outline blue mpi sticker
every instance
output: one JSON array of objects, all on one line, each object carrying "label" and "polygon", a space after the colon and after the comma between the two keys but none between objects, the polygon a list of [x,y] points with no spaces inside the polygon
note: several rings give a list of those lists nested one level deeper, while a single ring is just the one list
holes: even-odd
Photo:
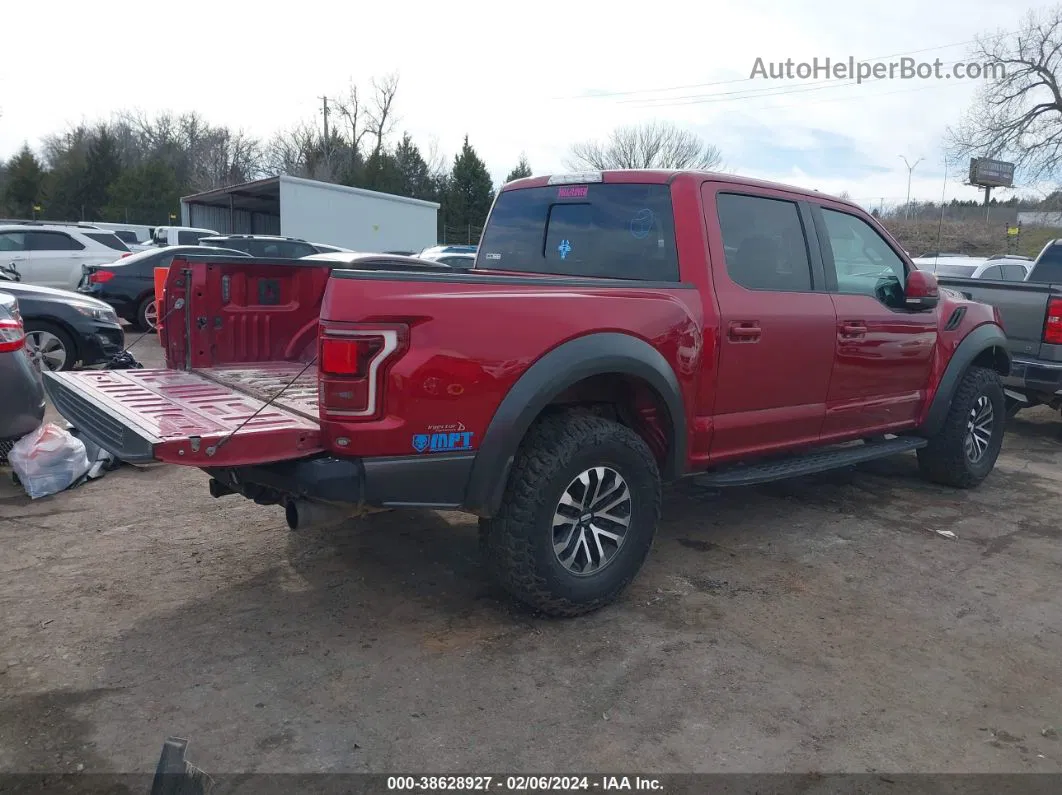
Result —
[{"label": "blue mpi sticker", "polygon": [[558,246],[558,251],[562,260],[571,252],[572,248],[568,240],[564,238]]},{"label": "blue mpi sticker", "polygon": [[449,432],[413,435],[412,446],[418,453],[463,450],[472,450],[473,432]]}]

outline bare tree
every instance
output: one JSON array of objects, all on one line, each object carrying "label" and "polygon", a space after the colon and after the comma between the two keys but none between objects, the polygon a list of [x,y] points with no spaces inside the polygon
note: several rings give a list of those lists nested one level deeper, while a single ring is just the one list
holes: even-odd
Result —
[{"label": "bare tree", "polygon": [[373,92],[372,103],[366,111],[367,117],[367,128],[375,139],[373,155],[378,157],[383,148],[385,138],[393,132],[398,121],[393,115],[393,106],[398,87],[398,74],[392,73],[380,79],[373,78],[372,82]]},{"label": "bare tree", "polygon": [[348,142],[355,161],[361,154],[361,142],[371,132],[367,125],[366,112],[362,105],[358,86],[351,80],[348,89],[347,96],[337,102],[338,113],[346,119],[349,129],[349,137]]},{"label": "bare tree", "polygon": [[1059,82],[1059,71],[1062,66],[1062,5],[1052,9],[1028,13],[1017,34],[1000,34],[978,38],[969,63],[980,63],[988,80],[959,126],[946,132],[946,147],[950,158],[956,162],[972,156],[1010,159],[1030,182],[1056,175],[1062,165],[1062,93]]},{"label": "bare tree", "polygon": [[573,145],[565,162],[568,168],[617,169],[644,169],[655,168],[712,170],[721,164],[721,155],[717,147],[704,141],[692,131],[683,129],[669,122],[654,121],[638,126],[623,126],[613,131],[606,141],[587,141]]}]

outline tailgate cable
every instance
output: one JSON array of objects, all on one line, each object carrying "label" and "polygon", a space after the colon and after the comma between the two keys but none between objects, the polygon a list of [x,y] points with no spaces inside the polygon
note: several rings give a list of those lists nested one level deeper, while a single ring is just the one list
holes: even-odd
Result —
[{"label": "tailgate cable", "polygon": [[208,457],[214,456],[221,447],[234,435],[261,412],[267,408],[289,388],[297,382],[317,361],[316,354],[296,375],[249,416],[221,439],[214,445],[207,447],[205,452]]},{"label": "tailgate cable", "polygon": [[172,313],[184,307],[184,298],[177,298],[172,308],[156,321],[156,328],[146,330],[123,350],[111,357],[106,366],[107,369],[142,369],[142,364],[135,359],[129,352],[132,348],[147,336],[153,334],[157,334],[157,327]]}]

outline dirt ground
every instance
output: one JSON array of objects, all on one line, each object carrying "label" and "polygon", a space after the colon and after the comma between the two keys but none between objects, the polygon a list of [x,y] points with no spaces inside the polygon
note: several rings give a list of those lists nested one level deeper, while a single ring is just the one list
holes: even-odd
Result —
[{"label": "dirt ground", "polygon": [[[211,499],[202,472],[175,467],[122,469],[75,490],[33,502],[5,482],[0,501],[0,772],[152,771],[166,735],[189,737],[195,763],[212,772],[469,772],[1062,771],[1062,591],[1061,587],[1062,422],[1056,413],[1035,409],[1015,420],[994,474],[977,491],[954,492],[919,481],[913,456],[798,481],[713,495],[675,487],[666,496],[663,522],[647,567],[619,603],[587,618],[548,621],[513,604],[487,583],[480,568],[474,520],[456,513],[389,513],[302,535],[287,531],[281,511],[234,497]],[[158,344],[148,339],[133,351],[147,363],[158,362]]]}]

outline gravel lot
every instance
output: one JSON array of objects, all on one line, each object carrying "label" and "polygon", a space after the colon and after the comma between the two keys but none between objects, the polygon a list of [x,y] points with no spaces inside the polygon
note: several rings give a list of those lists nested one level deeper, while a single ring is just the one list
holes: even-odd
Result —
[{"label": "gravel lot", "polygon": [[[668,492],[658,540],[645,570],[619,604],[589,617],[563,621],[542,619],[506,600],[480,572],[474,520],[453,512],[389,513],[302,535],[287,531],[281,511],[234,497],[211,499],[202,472],[174,467],[125,468],[73,491],[33,502],[3,481],[0,498],[0,772],[152,771],[166,735],[188,737],[194,762],[212,772],[371,772],[766,771],[1062,771],[1062,612],[1060,525],[1062,506],[1062,419],[1043,409],[1024,413],[1013,423],[994,475],[975,492],[950,491],[919,481],[913,456],[798,481],[713,495],[682,487]],[[133,350],[144,362],[158,362],[159,346],[150,338]],[[957,541],[934,534],[934,529],[954,531]]]}]

